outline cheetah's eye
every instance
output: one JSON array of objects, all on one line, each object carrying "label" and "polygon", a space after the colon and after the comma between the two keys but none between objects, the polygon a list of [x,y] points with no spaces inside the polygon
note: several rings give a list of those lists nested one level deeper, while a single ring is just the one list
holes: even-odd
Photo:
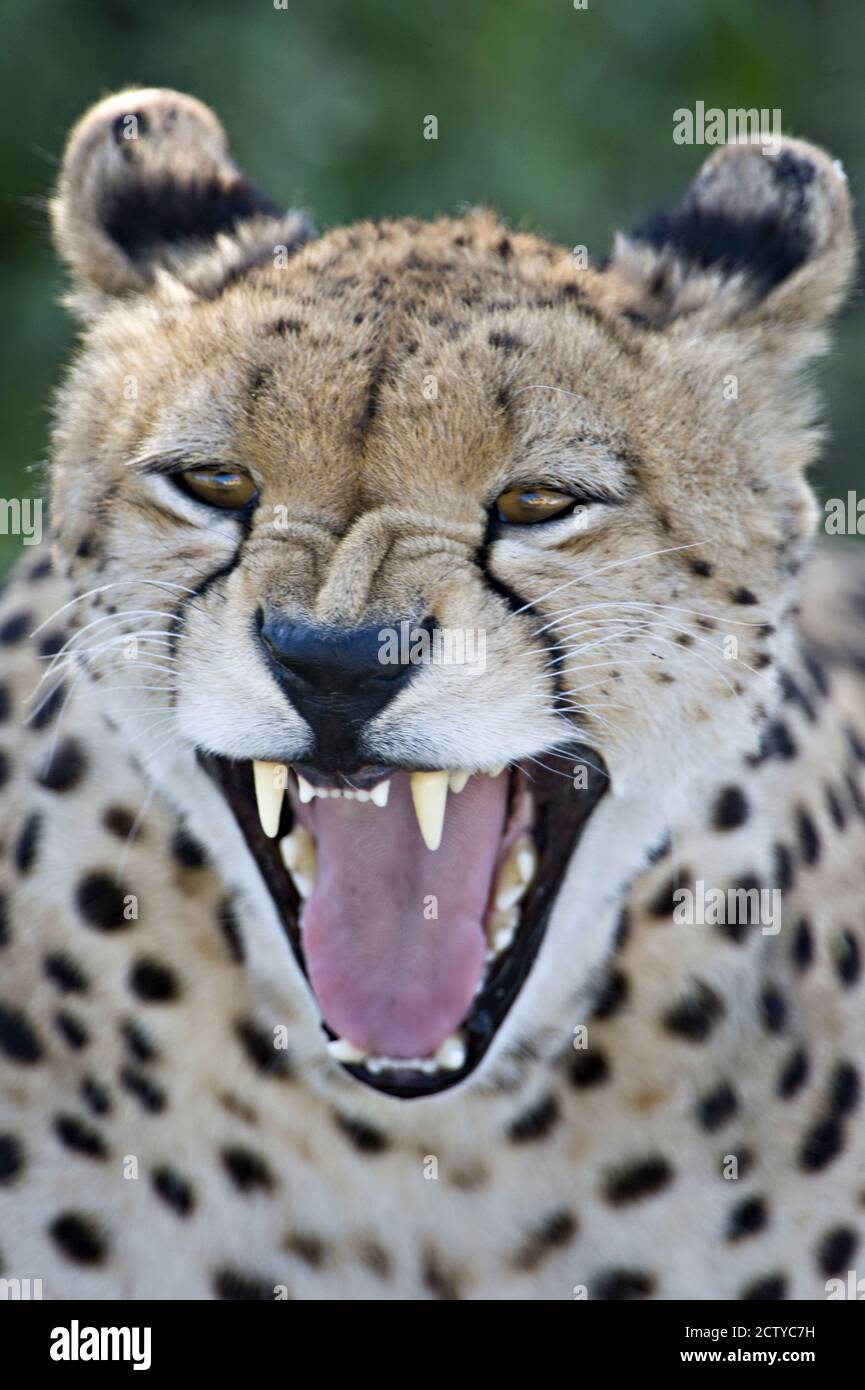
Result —
[{"label": "cheetah's eye", "polygon": [[255,498],[257,490],[253,479],[243,471],[214,466],[192,469],[176,475],[176,481],[181,488],[198,500],[215,507],[228,510],[240,510]]},{"label": "cheetah's eye", "polygon": [[575,505],[575,499],[572,495],[550,488],[540,488],[525,490],[511,490],[500,495],[496,503],[499,520],[514,525],[531,525],[558,517]]}]

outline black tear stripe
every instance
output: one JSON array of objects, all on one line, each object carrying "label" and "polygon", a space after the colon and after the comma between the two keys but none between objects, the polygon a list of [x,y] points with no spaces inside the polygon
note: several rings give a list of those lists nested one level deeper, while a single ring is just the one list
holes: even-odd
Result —
[{"label": "black tear stripe", "polygon": [[131,257],[139,256],[158,244],[213,239],[219,232],[232,232],[239,223],[256,215],[280,217],[280,210],[260,193],[250,181],[242,177],[228,184],[215,175],[205,179],[188,181],[166,175],[134,183],[123,191],[115,191],[105,197],[99,210],[99,218],[108,236]]},{"label": "black tear stripe", "polygon": [[[176,645],[185,620],[185,610],[194,600],[203,596],[212,585],[232,572],[239,562],[245,545],[251,533],[253,517],[251,513],[238,519],[242,530],[242,535],[235,550],[230,559],[207,576],[188,594],[184,594],[172,614],[174,620],[172,630],[168,633],[170,655],[177,656]],[[175,703],[176,693],[171,691],[171,703]]]},{"label": "black tear stripe", "polygon": [[[489,563],[491,549],[495,539],[496,523],[494,513],[489,511],[484,538],[475,555],[476,563],[488,588],[504,600],[512,613],[525,613],[537,621],[540,629],[544,627],[543,616],[532,603],[524,599],[513,589],[491,571]],[[565,660],[565,653],[557,639],[551,636],[549,626],[546,631],[538,631],[537,635],[548,649],[554,663],[549,674],[554,694],[554,705],[558,704],[566,695],[561,678],[561,668]]]}]

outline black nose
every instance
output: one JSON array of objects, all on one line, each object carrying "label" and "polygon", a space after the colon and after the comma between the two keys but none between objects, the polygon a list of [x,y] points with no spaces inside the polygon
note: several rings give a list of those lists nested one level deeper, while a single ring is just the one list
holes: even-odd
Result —
[{"label": "black nose", "polygon": [[[320,626],[272,614],[264,616],[259,632],[273,672],[294,705],[319,734],[334,735],[334,721],[356,727],[372,718],[403,689],[418,668],[417,651],[424,648],[416,639],[419,633],[431,634],[435,623],[431,618],[417,625],[408,621],[346,629]],[[414,647],[415,659],[409,657]]]}]

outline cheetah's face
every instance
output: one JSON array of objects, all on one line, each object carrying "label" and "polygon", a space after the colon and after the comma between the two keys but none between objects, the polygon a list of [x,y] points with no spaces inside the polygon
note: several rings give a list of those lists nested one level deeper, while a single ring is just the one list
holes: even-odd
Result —
[{"label": "cheetah's face", "polygon": [[[792,384],[848,274],[849,237],[844,187],[822,154],[790,142],[774,160],[755,147],[724,151],[707,166],[679,211],[620,244],[608,270],[579,269],[572,255],[478,214],[456,222],[361,225],[313,241],[301,218],[278,218],[230,165],[218,125],[198,104],[170,93],[134,93],[103,102],[73,135],[54,215],[61,247],[79,275],[79,302],[91,322],[82,353],[60,398],[54,478],[59,541],[77,586],[76,643],[111,709],[152,762],[193,755],[226,796],[310,985],[337,1057],[364,1081],[399,1095],[424,1094],[458,1082],[476,1067],[507,1017],[544,1013],[529,976],[559,884],[595,805],[648,777],[686,781],[714,745],[746,738],[793,572],[811,528],[811,501],[799,474],[811,451],[810,399]],[[196,794],[179,773],[171,790],[180,802]]]}]

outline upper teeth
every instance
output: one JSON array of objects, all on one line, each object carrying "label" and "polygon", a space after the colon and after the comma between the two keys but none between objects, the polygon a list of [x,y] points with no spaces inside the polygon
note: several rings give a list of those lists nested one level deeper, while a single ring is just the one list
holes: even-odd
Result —
[{"label": "upper teeth", "polygon": [[254,783],[260,821],[264,833],[272,839],[277,834],[286,782],[286,770],[283,764],[256,760],[253,764]]},{"label": "upper teeth", "polygon": [[422,838],[430,851],[438,850],[441,840],[447,802],[449,775],[447,771],[413,772],[410,778],[411,795]]},{"label": "upper teeth", "polygon": [[[469,769],[415,772],[410,775],[411,796],[422,838],[428,849],[436,851],[441,842],[449,790],[457,794],[463,791],[472,775]],[[261,825],[266,836],[274,838],[278,831],[283,797],[287,783],[288,770],[285,764],[255,759],[253,763],[254,786]],[[307,804],[315,798],[333,798],[372,803],[380,808],[388,805],[390,779],[381,782],[369,790],[314,786],[298,772],[297,777],[298,796],[301,804]],[[504,769],[504,763],[486,769],[486,775],[497,777]]]}]

